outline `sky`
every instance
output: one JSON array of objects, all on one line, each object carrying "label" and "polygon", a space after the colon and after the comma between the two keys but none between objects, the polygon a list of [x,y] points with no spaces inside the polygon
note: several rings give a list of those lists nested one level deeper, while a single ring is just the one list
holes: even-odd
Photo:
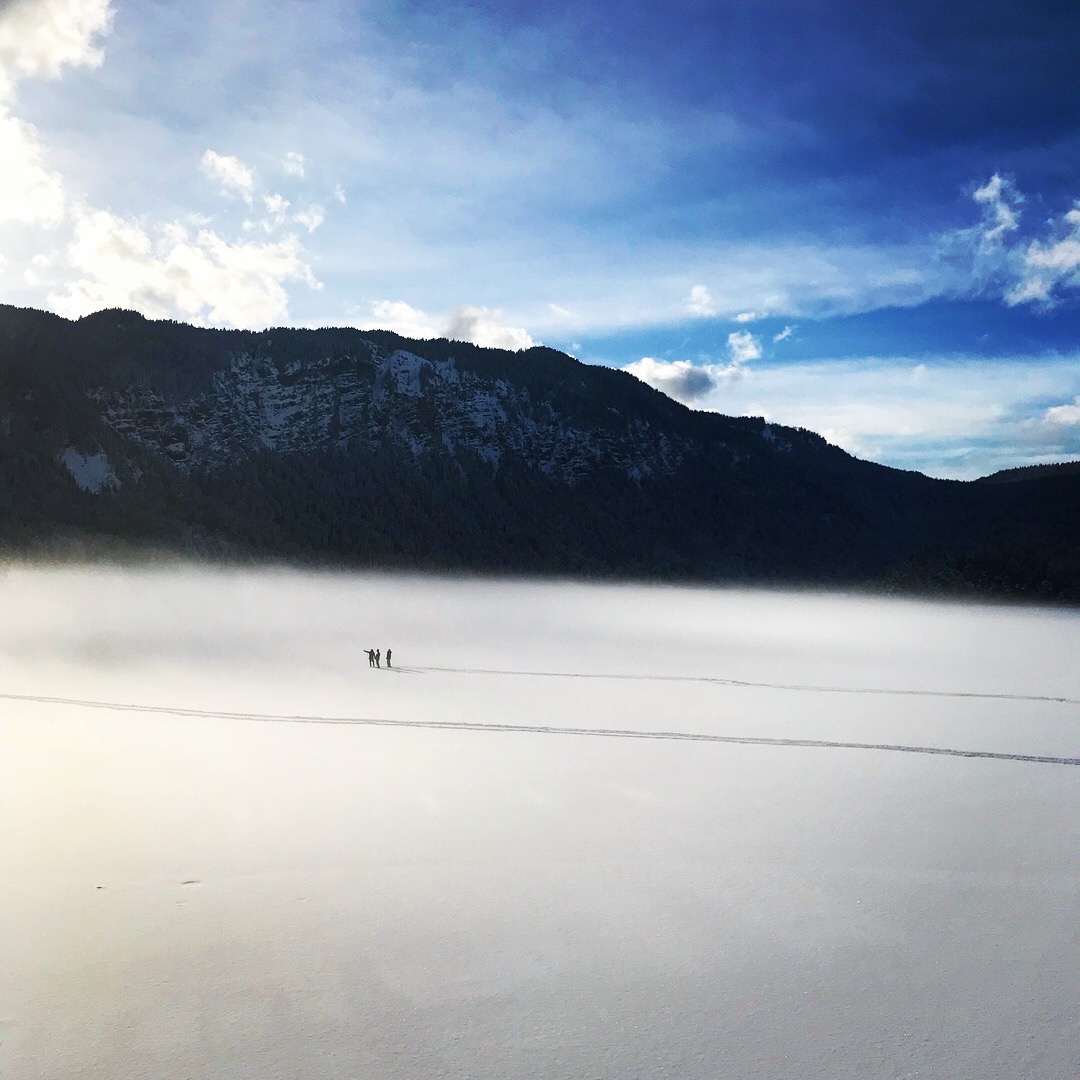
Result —
[{"label": "sky", "polygon": [[187,0],[0,0],[0,301],[78,317],[108,306],[213,326],[376,326],[512,349],[543,342],[592,363],[624,368],[693,407],[810,428],[858,456],[938,476],[970,478],[1002,468],[1080,457],[1080,83],[1075,77],[1080,8],[1072,3],[810,0],[523,3],[518,0]]}]

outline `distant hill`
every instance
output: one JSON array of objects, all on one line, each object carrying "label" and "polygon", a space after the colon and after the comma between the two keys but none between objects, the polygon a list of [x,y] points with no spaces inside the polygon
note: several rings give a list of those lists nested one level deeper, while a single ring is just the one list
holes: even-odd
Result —
[{"label": "distant hill", "polygon": [[0,305],[0,542],[11,553],[142,546],[199,554],[288,559],[344,565],[722,581],[860,585],[896,590],[1080,601],[1080,475],[1064,467],[1027,483],[941,481],[856,459],[807,430],[690,410],[624,372],[589,365],[542,346],[515,353],[444,340],[413,341],[385,331],[272,329],[264,332],[211,330],[110,309],[74,322],[43,312]]},{"label": "distant hill", "polygon": [[979,478],[978,483],[1006,483],[1036,479],[1054,476],[1080,475],[1080,460],[1060,463],[1034,465],[1004,470]]}]

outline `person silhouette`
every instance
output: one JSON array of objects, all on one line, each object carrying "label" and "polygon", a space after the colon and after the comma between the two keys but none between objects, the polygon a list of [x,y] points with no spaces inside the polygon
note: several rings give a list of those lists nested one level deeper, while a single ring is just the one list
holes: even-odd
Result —
[{"label": "person silhouette", "polygon": [[392,652],[389,647],[386,651],[386,655],[387,667],[391,669],[391,660]]},{"label": "person silhouette", "polygon": [[369,660],[369,667],[375,667],[375,650],[371,649],[363,650],[367,653]]},{"label": "person silhouette", "polygon": [[381,667],[380,659],[381,653],[379,649],[376,649],[374,654],[375,662],[375,667]]}]

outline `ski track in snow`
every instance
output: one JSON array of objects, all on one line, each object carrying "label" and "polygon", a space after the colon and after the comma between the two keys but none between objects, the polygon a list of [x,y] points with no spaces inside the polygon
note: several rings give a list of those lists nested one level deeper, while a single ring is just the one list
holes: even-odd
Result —
[{"label": "ski track in snow", "polygon": [[[670,730],[645,730],[483,722],[277,714],[237,712],[47,696],[0,693],[0,700],[104,710],[267,723],[357,726],[497,733],[533,734],[649,740],[659,740],[758,746],[869,750],[976,759],[1080,766],[1080,758],[900,744],[728,735]],[[685,681],[704,681],[728,685],[829,692],[919,694],[937,696],[1076,703],[1074,699],[1042,696],[969,693],[956,693],[945,691],[897,691],[752,683],[706,678],[685,677]],[[415,668],[387,670],[411,673],[427,671],[454,673],[556,676],[560,673],[493,671],[470,669]],[[684,679],[678,676],[591,676],[567,673],[564,677]]]},{"label": "ski track in snow", "polygon": [[1063,696],[924,689],[853,687],[789,683],[758,682],[711,676],[601,673],[563,672],[497,669],[435,667],[403,668],[409,672],[433,672],[438,673],[593,679],[686,682],[700,683],[739,688],[769,689],[818,693],[912,696],[1057,703],[1080,705],[1080,699]]}]

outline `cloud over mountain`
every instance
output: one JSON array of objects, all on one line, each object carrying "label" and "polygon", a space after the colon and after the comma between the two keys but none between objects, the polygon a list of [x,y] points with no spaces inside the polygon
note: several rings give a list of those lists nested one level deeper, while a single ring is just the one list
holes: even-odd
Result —
[{"label": "cloud over mountain", "polygon": [[536,343],[525,328],[508,326],[501,311],[481,306],[464,305],[437,317],[433,317],[403,301],[379,300],[371,305],[370,327],[391,330],[404,336],[423,338],[441,337],[468,342],[486,347],[516,350],[531,348]]},{"label": "cloud over mountain", "polygon": [[666,361],[644,356],[641,360],[626,365],[623,369],[646,383],[680,401],[689,404],[704,396],[714,389],[716,382],[708,368],[694,365],[686,361]]}]

